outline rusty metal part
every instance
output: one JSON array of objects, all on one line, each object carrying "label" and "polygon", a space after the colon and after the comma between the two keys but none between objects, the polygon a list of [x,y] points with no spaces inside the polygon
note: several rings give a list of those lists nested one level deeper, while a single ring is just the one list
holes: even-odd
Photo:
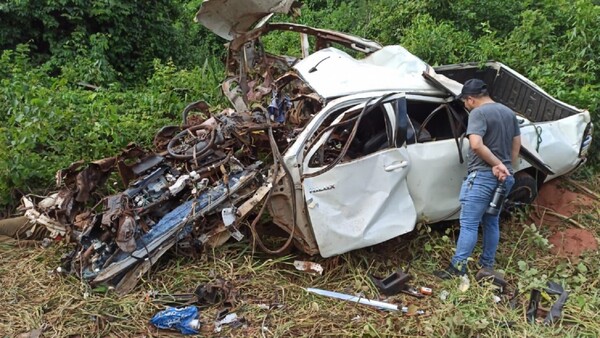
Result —
[{"label": "rusty metal part", "polygon": [[140,160],[148,156],[146,152],[135,144],[129,144],[121,153],[118,157],[117,155],[118,160],[116,164],[117,169],[122,181],[124,186],[128,186],[130,182],[136,178],[136,175],[132,171],[131,167],[143,160]]},{"label": "rusty metal part", "polygon": [[90,163],[87,168],[83,170],[78,174],[76,179],[77,193],[75,200],[78,202],[84,202],[88,201],[91,192],[95,190],[99,186],[103,185],[105,183],[117,160],[115,156]]},{"label": "rusty metal part", "polygon": [[124,195],[121,193],[109,196],[105,201],[105,211],[102,215],[101,224],[106,227],[110,227],[114,220],[118,218],[123,211]]},{"label": "rusty metal part", "polygon": [[134,236],[136,227],[136,223],[132,215],[123,215],[120,219],[115,241],[120,249],[125,252],[132,252],[136,249],[136,245]]},{"label": "rusty metal part", "polygon": [[255,80],[249,81],[248,84],[249,90],[247,94],[246,93],[249,102],[259,102],[267,95],[271,94],[272,90],[271,84],[270,77],[266,77],[264,83],[260,84]]},{"label": "rusty metal part", "polygon": [[[273,250],[266,247],[262,241],[256,229],[256,226],[267,205],[266,201],[261,207],[261,208],[257,215],[249,227],[252,233],[254,240],[253,244],[258,244],[261,249],[270,254],[278,254],[284,252],[289,247],[293,240],[296,226],[296,222],[294,218],[292,226],[289,232],[289,236],[285,243],[277,250]],[[272,177],[278,177],[279,170],[283,169],[289,180],[291,181],[291,175],[285,166],[280,166],[283,162],[283,160],[273,136],[273,131],[268,120],[269,125],[268,134],[272,152],[275,162]],[[272,184],[265,199],[268,201],[274,190],[274,185]],[[295,209],[296,205],[292,201],[292,213],[295,214]],[[296,195],[292,195],[293,200]]]},{"label": "rusty metal part", "polygon": [[224,94],[228,99],[236,111],[247,111],[248,107],[246,103],[243,98],[243,95],[239,86],[239,80],[232,77],[227,79],[223,82],[221,87]]},{"label": "rusty metal part", "polygon": [[[190,127],[180,132],[170,140],[167,146],[167,150],[170,156],[176,159],[183,160],[193,159],[197,161],[209,154],[212,149],[215,142],[216,134],[216,130],[208,125],[202,124],[200,125]],[[199,144],[201,147],[198,149]]]},{"label": "rusty metal part", "polygon": [[295,220],[296,222],[296,229],[294,232],[294,245],[304,252],[313,255],[318,253],[318,247],[311,229],[306,222],[306,220],[301,218],[300,215],[294,215],[292,212],[293,201],[291,197],[295,192],[293,188],[288,181],[278,178],[275,184],[275,188],[268,203],[269,213],[273,219],[274,224],[288,233],[290,233]]},{"label": "rusty metal part", "polygon": [[225,306],[233,307],[237,302],[238,291],[232,284],[232,283],[221,278],[217,278],[214,282],[203,285],[199,285],[194,292],[198,304],[222,304]]},{"label": "rusty metal part", "polygon": [[155,135],[153,139],[153,145],[156,152],[163,152],[167,150],[167,146],[170,140],[177,134],[182,130],[182,127],[177,125],[168,125],[170,126],[165,126],[160,129]]},{"label": "rusty metal part", "polygon": [[75,182],[76,176],[80,172],[79,168],[86,162],[80,159],[80,161],[74,162],[64,169],[58,170],[55,176],[56,180],[56,187],[60,187],[64,185],[70,185]]},{"label": "rusty metal part", "polygon": [[[182,114],[182,124],[188,127],[185,131],[178,126],[166,126],[155,135],[154,145],[159,153],[148,153],[132,143],[117,156],[88,164],[76,163],[59,175],[62,186],[71,189],[72,201],[67,208],[71,213],[55,208],[55,215],[62,215],[62,223],[71,225],[85,233],[86,243],[80,243],[76,273],[94,284],[111,283],[121,294],[130,291],[143,273],[172,247],[180,254],[198,254],[204,246],[221,246],[240,225],[247,224],[248,215],[255,215],[257,205],[262,204],[250,228],[254,228],[268,205],[271,209],[270,197],[284,201],[293,215],[299,203],[293,185],[280,192],[278,182],[283,182],[286,187],[292,184],[282,164],[281,152],[323,104],[290,68],[295,59],[271,55],[265,52],[260,41],[246,40],[238,50],[230,49],[227,68],[237,75],[228,77],[221,87],[235,109],[227,108],[211,117],[207,102],[197,101],[187,105]],[[243,169],[258,158],[271,158],[275,165],[267,184],[262,184],[262,180],[247,179],[246,188],[236,192],[231,191],[211,204],[211,212],[201,216],[191,215],[173,231],[165,234],[160,246],[146,243],[140,250],[139,239],[153,229],[165,215],[184,203],[186,199],[194,198],[213,188],[212,183],[223,182],[227,185],[233,172]],[[266,252],[279,252],[294,243],[310,253],[319,252],[305,216],[283,219],[278,226],[290,235],[281,250],[269,250],[258,240]],[[101,208],[100,203],[78,215],[81,208],[92,197],[91,192],[103,185],[115,166],[127,190],[105,198]],[[285,123],[271,125],[266,107],[273,97],[286,97],[295,102],[286,114]],[[225,207],[238,210],[234,223],[227,227],[214,216]],[[202,118],[191,123],[188,114],[194,110],[200,111]],[[178,235],[184,225],[194,227],[193,231],[182,237]],[[130,253],[131,257],[124,260],[115,258],[124,253]],[[256,171],[251,177],[264,177]],[[297,220],[301,226],[296,230]]]},{"label": "rusty metal part", "polygon": [[191,111],[196,110],[200,111],[205,116],[209,116],[210,114],[209,110],[210,106],[204,100],[201,100],[194,102],[187,105],[184,109],[182,113],[182,125],[185,126],[189,126],[199,124],[200,124],[204,121],[195,120],[194,122],[196,123],[190,123],[188,120],[188,116]]},{"label": "rusty metal part", "polygon": [[380,44],[374,41],[347,34],[324,29],[315,28],[299,24],[287,23],[267,23],[261,27],[247,32],[232,40],[230,44],[230,49],[237,51],[243,46],[246,41],[254,40],[268,32],[276,30],[285,31],[292,31],[305,34],[318,38],[318,46],[322,48],[327,47],[329,43],[334,42],[352,49],[369,54],[383,48]]},{"label": "rusty metal part", "polygon": [[298,102],[290,111],[288,115],[288,120],[291,124],[296,125],[303,125],[307,123],[312,117],[315,114],[321,109],[322,103],[319,97],[314,94],[309,95],[301,95],[291,100],[295,100]]},{"label": "rusty metal part", "polygon": [[[229,198],[228,194],[233,193],[247,185],[257,174],[258,163],[253,166],[249,166],[242,172],[237,174],[238,177],[231,188],[227,188],[227,193],[222,193],[223,189],[223,184],[214,188],[217,193],[214,199],[209,194],[208,200],[208,204],[196,206],[193,200],[179,206],[165,223],[164,231],[160,233],[157,237],[153,237],[150,241],[140,246],[128,256],[118,261],[111,264],[98,273],[91,282],[93,285],[109,282],[114,278],[119,276],[124,271],[126,271],[137,265],[142,260],[148,259],[154,263],[161,256],[163,248],[170,248],[179,240],[178,235],[187,225],[191,225],[198,219],[204,217]],[[176,224],[170,224],[171,221]]]},{"label": "rusty metal part", "polygon": [[87,227],[88,227],[92,220],[93,216],[92,212],[90,210],[86,210],[76,215],[73,224],[77,229],[81,230]]}]

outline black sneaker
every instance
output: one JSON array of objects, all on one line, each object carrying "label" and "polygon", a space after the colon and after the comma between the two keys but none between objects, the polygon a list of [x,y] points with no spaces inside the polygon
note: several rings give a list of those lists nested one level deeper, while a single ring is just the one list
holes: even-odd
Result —
[{"label": "black sneaker", "polygon": [[451,264],[446,268],[447,269],[434,271],[434,275],[441,279],[447,280],[465,275],[465,272],[463,272],[457,269]]}]

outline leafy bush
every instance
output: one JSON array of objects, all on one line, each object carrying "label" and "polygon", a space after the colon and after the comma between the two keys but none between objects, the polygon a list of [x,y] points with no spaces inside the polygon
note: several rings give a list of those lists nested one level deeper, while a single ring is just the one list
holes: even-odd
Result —
[{"label": "leafy bush", "polygon": [[[44,1],[24,0],[9,0],[0,5],[0,49],[12,49],[19,44],[29,43],[33,46],[34,65],[49,61],[54,71],[77,60],[85,70],[82,57],[93,60],[92,68],[104,67],[113,69],[126,81],[135,81],[149,74],[152,69],[152,60],[158,58],[164,61],[171,59],[179,66],[189,66],[199,62],[209,55],[202,51],[214,52],[218,45],[210,33],[193,22],[194,13],[199,7],[200,1],[182,1],[162,0],[146,2],[127,0],[118,1],[48,0]],[[95,78],[93,82],[105,84],[102,78]]]},{"label": "leafy bush", "polygon": [[[20,45],[15,52],[6,50],[0,59],[1,78],[0,97],[0,110],[7,113],[0,115],[1,128],[0,151],[0,206],[12,203],[17,189],[24,193],[51,188],[55,171],[79,159],[92,160],[115,155],[130,142],[137,142],[147,146],[158,129],[166,124],[179,124],[180,112],[187,103],[201,98],[217,104],[221,101],[218,85],[222,71],[214,61],[207,60],[203,66],[188,71],[179,69],[171,62],[163,63],[155,59],[153,73],[144,86],[125,90],[117,83],[92,90],[74,84],[71,70],[64,71],[61,77],[51,78],[44,67],[32,67],[28,55],[28,46]],[[95,60],[79,59],[79,62],[94,64]]]}]

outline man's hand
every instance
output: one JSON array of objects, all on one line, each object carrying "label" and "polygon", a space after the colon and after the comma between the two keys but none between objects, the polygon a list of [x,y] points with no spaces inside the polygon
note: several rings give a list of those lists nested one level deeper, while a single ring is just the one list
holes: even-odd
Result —
[{"label": "man's hand", "polygon": [[477,156],[484,160],[487,164],[491,166],[493,174],[497,177],[497,179],[503,182],[510,174],[510,173],[506,166],[492,153],[488,147],[484,144],[481,136],[476,134],[470,134],[469,137],[470,145],[473,150]]},{"label": "man's hand", "polygon": [[509,171],[503,163],[501,163],[492,167],[492,171],[499,181],[504,182],[506,178],[506,177],[510,176],[510,172]]}]

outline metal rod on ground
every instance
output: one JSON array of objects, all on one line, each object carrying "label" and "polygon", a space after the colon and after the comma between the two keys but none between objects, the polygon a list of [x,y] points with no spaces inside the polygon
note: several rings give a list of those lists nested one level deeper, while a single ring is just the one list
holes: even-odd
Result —
[{"label": "metal rod on ground", "polygon": [[306,288],[305,291],[328,297],[335,298],[348,301],[376,307],[382,309],[395,311],[399,310],[397,305],[387,303],[368,299],[356,296],[330,291],[314,288]]}]

